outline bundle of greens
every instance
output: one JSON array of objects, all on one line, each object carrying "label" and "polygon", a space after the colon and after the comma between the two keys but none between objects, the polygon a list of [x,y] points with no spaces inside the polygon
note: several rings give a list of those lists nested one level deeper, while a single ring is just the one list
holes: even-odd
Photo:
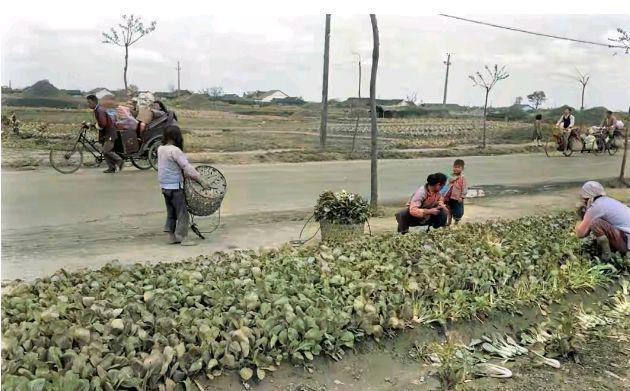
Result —
[{"label": "bundle of greens", "polygon": [[494,311],[516,311],[523,306],[556,300],[566,292],[589,289],[609,283],[617,272],[612,268],[598,266],[579,253],[580,241],[571,235],[572,217],[565,214],[458,226],[450,230],[435,230],[428,234],[389,235],[369,238],[332,248],[326,246],[294,248],[287,246],[272,251],[220,253],[176,263],[122,265],[113,263],[97,271],[62,272],[31,283],[16,281],[4,288],[2,298],[2,389],[37,388],[108,390],[123,388],[178,389],[200,375],[212,378],[227,370],[239,370],[243,380],[261,379],[283,361],[306,362],[323,353],[341,360],[344,350],[369,337],[377,338],[417,323],[483,318]]}]

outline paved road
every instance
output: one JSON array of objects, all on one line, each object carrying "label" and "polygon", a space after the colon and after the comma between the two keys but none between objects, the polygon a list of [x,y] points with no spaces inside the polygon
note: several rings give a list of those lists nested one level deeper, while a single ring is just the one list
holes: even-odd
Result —
[{"label": "paved road", "polygon": [[[141,172],[131,168],[117,175],[109,176],[96,169],[85,169],[71,175],[62,175],[49,168],[33,171],[2,171],[2,279],[29,279],[50,274],[62,267],[71,270],[81,267],[98,267],[115,258],[127,263],[150,261],[171,261],[215,251],[277,245],[296,238],[308,213],[322,189],[344,189],[369,195],[369,161],[297,164],[218,166],[227,178],[229,186],[223,209],[224,218],[220,229],[194,248],[166,245],[163,236],[164,207],[154,171]],[[549,159],[542,155],[504,155],[491,157],[467,157],[467,176],[473,185],[525,185],[554,182],[566,182],[613,176],[619,169],[620,157],[599,156]],[[430,172],[449,170],[453,158],[427,158],[412,160],[385,160],[380,162],[380,197],[383,202],[402,202],[421,184]],[[217,221],[202,221],[202,227],[209,228]],[[316,228],[314,223],[305,232],[308,238]]]},{"label": "paved road", "polygon": [[[163,200],[158,189],[154,170],[143,172],[130,168],[117,175],[106,175],[95,169],[83,169],[72,175],[63,175],[47,168],[34,171],[2,171],[2,231],[45,226],[63,225],[120,216],[159,212],[163,210]],[[243,214],[311,208],[322,189],[345,189],[369,195],[369,162],[364,161],[318,163],[217,166],[228,180],[228,191],[223,208],[224,214]],[[563,182],[612,177],[618,172],[621,156],[581,156],[570,158],[550,158],[537,154],[480,156],[466,158],[466,175],[472,185],[519,185],[552,182]],[[384,160],[379,163],[379,194],[382,201],[395,201],[409,196],[417,186],[423,183],[428,173],[449,170],[453,158],[423,158],[410,160]]]}]

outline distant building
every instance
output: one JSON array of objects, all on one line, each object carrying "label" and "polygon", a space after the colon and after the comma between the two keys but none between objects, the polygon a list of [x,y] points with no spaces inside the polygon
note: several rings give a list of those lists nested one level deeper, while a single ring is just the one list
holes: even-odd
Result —
[{"label": "distant building", "polygon": [[285,93],[279,90],[260,91],[258,90],[250,92],[244,94],[244,98],[252,100],[258,103],[269,103],[276,99],[282,99],[290,97]]}]

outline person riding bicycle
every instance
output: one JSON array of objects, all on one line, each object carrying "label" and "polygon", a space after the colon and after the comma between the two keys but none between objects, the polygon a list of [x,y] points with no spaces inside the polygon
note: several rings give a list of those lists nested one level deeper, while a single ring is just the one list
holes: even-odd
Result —
[{"label": "person riding bicycle", "polygon": [[563,115],[560,118],[556,124],[556,128],[561,129],[562,131],[561,137],[558,138],[559,148],[561,150],[565,149],[570,133],[573,129],[575,125],[575,118],[572,114],[572,108],[568,107],[564,109]]},{"label": "person riding bicycle", "polygon": [[103,144],[102,151],[103,155],[108,166],[108,169],[103,172],[106,173],[115,173],[117,167],[119,172],[123,170],[124,161],[114,150],[115,142],[118,136],[115,125],[114,120],[110,117],[105,108],[98,103],[98,98],[94,95],[88,95],[87,98],[88,105],[94,112],[95,117],[99,127],[99,142]]},{"label": "person riding bicycle", "polygon": [[617,118],[614,116],[612,111],[608,110],[605,117],[602,121],[600,127],[604,129],[610,137],[613,137],[617,122]]}]

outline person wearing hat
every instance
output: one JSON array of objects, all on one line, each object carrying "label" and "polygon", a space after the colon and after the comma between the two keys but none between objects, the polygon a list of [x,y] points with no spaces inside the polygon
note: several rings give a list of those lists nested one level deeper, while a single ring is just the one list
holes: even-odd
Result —
[{"label": "person wearing hat", "polygon": [[600,183],[593,181],[588,181],[582,186],[581,193],[584,204],[578,212],[580,220],[575,227],[575,233],[577,237],[582,238],[588,236],[592,232],[595,237],[597,245],[601,254],[600,258],[605,261],[609,261],[612,256],[612,252],[618,252],[624,254],[628,251],[630,242],[630,208],[623,203],[607,196],[603,187]]}]

